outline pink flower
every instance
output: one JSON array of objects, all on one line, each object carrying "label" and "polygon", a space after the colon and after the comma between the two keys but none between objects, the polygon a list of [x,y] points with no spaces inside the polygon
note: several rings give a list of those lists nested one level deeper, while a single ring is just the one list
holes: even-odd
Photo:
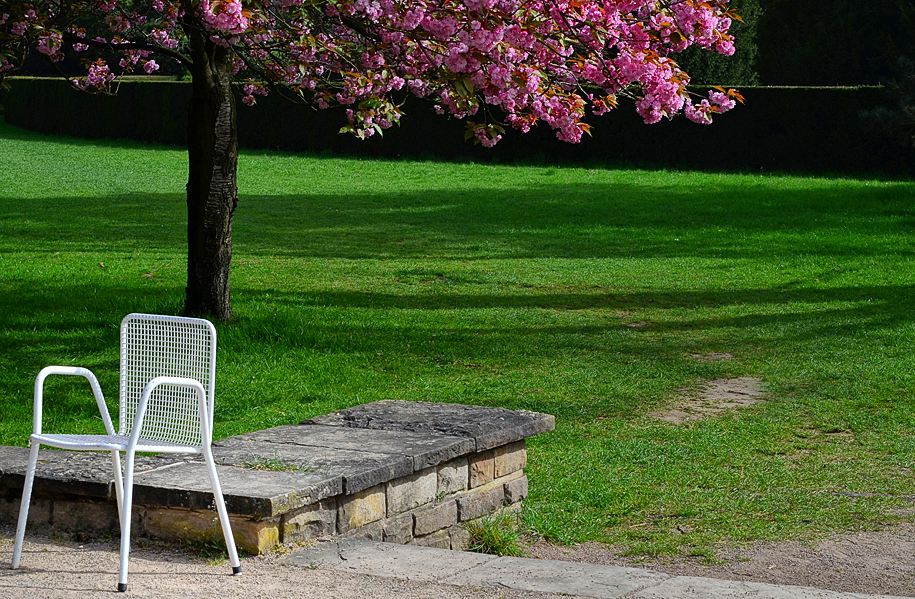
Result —
[{"label": "pink flower", "polygon": [[154,60],[150,60],[145,62],[143,66],[144,70],[147,74],[151,74],[160,68],[158,64]]},{"label": "pink flower", "polygon": [[247,18],[243,13],[243,9],[240,0],[217,0],[211,4],[208,0],[201,0],[200,9],[203,17],[207,24],[214,29],[225,33],[236,34],[242,33],[249,28],[249,22]]}]

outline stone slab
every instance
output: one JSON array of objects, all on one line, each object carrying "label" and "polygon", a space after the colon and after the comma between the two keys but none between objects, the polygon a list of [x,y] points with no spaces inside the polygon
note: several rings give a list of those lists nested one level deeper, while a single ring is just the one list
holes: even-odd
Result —
[{"label": "stone slab", "polygon": [[[343,489],[343,480],[341,475],[304,472],[280,472],[244,469],[228,466],[217,466],[217,471],[229,513],[257,518],[277,517],[287,512],[341,493]],[[198,462],[190,462],[139,474],[135,477],[134,492],[134,502],[138,504],[193,509],[211,509],[213,500],[212,489],[205,464]]]},{"label": "stone slab", "polygon": [[[107,500],[114,500],[115,494],[113,485],[114,475],[110,452],[75,452],[41,448],[39,455],[33,486],[33,493],[69,494]],[[10,489],[22,490],[28,463],[29,449],[16,447],[1,447],[0,452],[0,485]],[[179,456],[136,456],[134,472],[145,472],[182,461]]]},{"label": "stone slab", "polygon": [[644,588],[649,585],[660,583],[670,578],[667,574],[632,568],[576,563],[553,560],[537,560],[507,557],[501,557],[471,569],[464,570],[440,581],[445,583],[466,586],[494,586],[517,590],[591,597],[602,599],[615,599]]},{"label": "stone slab", "polygon": [[0,446],[0,479],[7,472],[14,470],[20,470],[24,471],[27,465],[30,448],[9,446]]},{"label": "stone slab", "polygon": [[234,437],[254,440],[306,446],[371,452],[407,456],[413,460],[413,469],[418,471],[462,456],[474,451],[474,443],[472,439],[465,437],[392,430],[357,429],[315,424],[308,425],[304,424],[286,425]]},{"label": "stone slab", "polygon": [[343,494],[350,495],[379,484],[413,474],[413,460],[403,455],[322,447],[312,447],[293,444],[280,444],[266,441],[254,440],[243,436],[216,441],[213,445],[214,458],[218,464],[239,466],[258,458],[268,460],[279,458],[306,471],[327,476],[342,476]]},{"label": "stone slab", "polygon": [[878,596],[853,593],[847,593],[806,587],[783,585],[776,585],[745,581],[732,581],[695,577],[675,576],[626,597],[630,599],[743,599],[749,598],[754,599],[879,599]]},{"label": "stone slab", "polygon": [[890,597],[839,592],[803,587],[669,575],[644,569],[558,561],[503,557],[417,546],[341,539],[337,541],[320,542],[309,548],[297,551],[282,559],[280,563],[307,568],[319,567],[383,577],[442,583],[468,587],[493,587],[528,592],[607,599],[730,599],[742,598],[763,599],[895,599]]},{"label": "stone slab", "polygon": [[353,407],[313,418],[302,423],[363,429],[413,432],[470,438],[474,440],[476,452],[519,441],[554,429],[556,419],[551,415],[529,411],[459,404],[383,400]]},{"label": "stone slab", "polygon": [[337,570],[362,573],[382,577],[434,582],[497,559],[495,556],[466,552],[459,552],[443,549],[341,539],[337,541],[320,542],[310,548],[297,551],[282,559],[281,563],[303,567],[321,566]]}]

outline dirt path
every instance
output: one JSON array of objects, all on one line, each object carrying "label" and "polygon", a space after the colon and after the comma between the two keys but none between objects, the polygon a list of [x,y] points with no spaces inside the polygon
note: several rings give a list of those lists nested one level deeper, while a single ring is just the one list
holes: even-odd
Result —
[{"label": "dirt path", "polygon": [[915,596],[915,524],[906,524],[882,531],[834,535],[815,544],[797,542],[761,543],[724,550],[719,555],[726,563],[709,566],[687,559],[643,560],[624,558],[602,545],[591,543],[570,547],[556,547],[539,541],[530,547],[530,557],[612,565],[641,567],[675,575],[685,575],[734,580],[807,586],[844,592]]}]

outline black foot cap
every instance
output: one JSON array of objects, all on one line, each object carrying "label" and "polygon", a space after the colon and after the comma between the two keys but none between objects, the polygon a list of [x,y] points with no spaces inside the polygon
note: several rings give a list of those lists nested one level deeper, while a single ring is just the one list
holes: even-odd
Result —
[{"label": "black foot cap", "polygon": [[233,575],[240,575],[241,573],[241,566],[233,566],[232,571],[233,571]]},{"label": "black foot cap", "polygon": [[125,583],[118,583],[118,587],[117,588],[118,592],[126,592],[127,588],[127,584]]}]

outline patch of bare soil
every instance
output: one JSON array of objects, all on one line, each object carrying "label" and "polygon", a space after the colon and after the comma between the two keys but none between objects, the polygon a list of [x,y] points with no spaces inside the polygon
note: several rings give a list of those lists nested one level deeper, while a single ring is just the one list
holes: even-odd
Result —
[{"label": "patch of bare soil", "polygon": [[708,352],[706,353],[691,353],[690,356],[702,362],[713,363],[735,359],[734,355],[729,353],[715,352]]},{"label": "patch of bare soil", "polygon": [[756,404],[766,399],[764,386],[761,379],[753,377],[743,377],[731,379],[717,379],[709,381],[701,392],[684,392],[672,408],[664,412],[656,412],[649,414],[658,419],[677,424],[719,417],[731,410]]},{"label": "patch of bare soil", "polygon": [[755,543],[750,545],[728,547],[718,553],[721,564],[707,565],[693,558],[640,559],[623,557],[612,549],[598,543],[588,543],[571,547],[556,546],[540,541],[527,547],[528,555],[535,558],[645,568],[674,575],[695,576],[731,580],[807,586],[843,592],[908,596],[915,596],[915,524],[909,523],[881,531],[836,534],[816,543],[793,541],[777,543]]}]

